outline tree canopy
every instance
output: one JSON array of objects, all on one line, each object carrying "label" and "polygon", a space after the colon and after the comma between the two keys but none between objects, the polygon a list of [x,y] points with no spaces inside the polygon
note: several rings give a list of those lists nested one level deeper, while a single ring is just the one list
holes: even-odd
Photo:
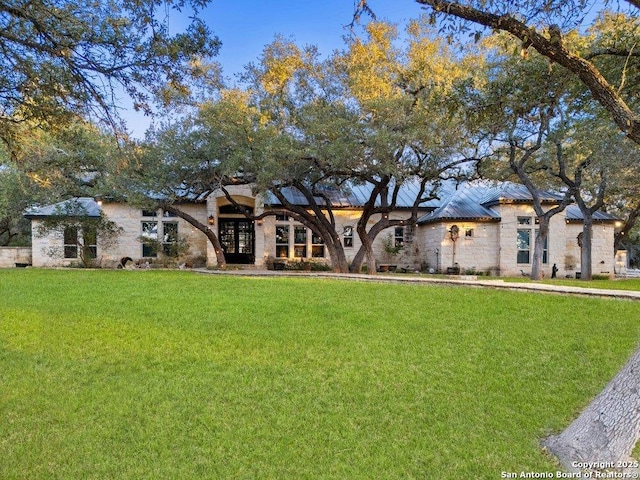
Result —
[{"label": "tree canopy", "polygon": [[[640,144],[640,110],[635,101],[638,93],[636,85],[618,83],[609,75],[610,71],[600,61],[617,61],[624,71],[632,71],[629,65],[637,62],[640,55],[635,47],[640,33],[636,8],[640,7],[640,2],[633,0],[621,1],[621,4],[629,6],[631,10],[624,20],[617,22],[613,30],[601,31],[602,35],[595,35],[592,42],[579,49],[570,47],[565,40],[565,36],[588,16],[599,2],[585,0],[540,2],[535,0],[505,1],[501,0],[466,0],[460,1],[438,0],[415,0],[431,9],[433,21],[438,15],[447,18],[457,18],[497,31],[506,31],[521,41],[523,51],[532,48],[577,76],[610,114],[620,130],[636,143]],[[602,48],[602,38],[612,40],[607,48]],[[479,30],[475,32],[477,38],[482,34]],[[463,25],[463,31],[469,29]]]},{"label": "tree canopy", "polygon": [[171,10],[198,9],[206,4],[206,0],[141,0],[116,0],[89,2],[77,0],[0,1],[0,137],[9,145],[15,140],[14,124],[28,120],[32,125],[46,123],[56,126],[76,116],[101,120],[119,128],[118,119],[124,96],[129,96],[134,108],[149,112],[156,97],[167,87],[177,89],[186,88],[189,79],[202,73],[200,59],[215,55],[220,43],[203,22],[194,17],[183,33],[171,34],[167,18]]}]

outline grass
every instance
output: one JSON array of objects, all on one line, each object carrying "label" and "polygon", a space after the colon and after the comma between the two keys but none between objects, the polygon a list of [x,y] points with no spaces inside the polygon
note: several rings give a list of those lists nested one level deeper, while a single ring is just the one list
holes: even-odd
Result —
[{"label": "grass", "polygon": [[0,472],[3,479],[204,478],[500,478],[501,472],[554,471],[558,466],[539,449],[539,439],[566,426],[626,361],[640,339],[640,303],[440,286],[375,284],[321,279],[208,277],[183,272],[63,271],[29,269],[0,271]]},{"label": "grass", "polygon": [[534,281],[527,277],[499,277],[506,282],[529,283],[533,282],[554,285],[573,286],[578,287],[617,290],[623,290],[640,291],[640,278],[616,279],[600,279],[587,281],[578,279],[572,279],[560,278],[552,279],[548,278],[538,281]]}]

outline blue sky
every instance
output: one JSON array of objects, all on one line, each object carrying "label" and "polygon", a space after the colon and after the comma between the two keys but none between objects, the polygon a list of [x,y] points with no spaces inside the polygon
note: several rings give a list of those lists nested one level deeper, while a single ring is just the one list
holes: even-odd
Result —
[{"label": "blue sky", "polygon": [[[223,44],[218,60],[222,64],[226,75],[241,71],[243,65],[258,58],[264,46],[272,41],[277,33],[292,38],[300,45],[311,44],[318,45],[321,53],[326,55],[343,45],[342,37],[349,31],[343,27],[351,21],[354,9],[354,0],[299,1],[285,0],[258,1],[252,0],[213,0],[211,5],[201,16],[219,37]],[[417,18],[422,12],[420,5],[411,0],[370,0],[370,4],[380,19],[402,24],[412,18]]]},{"label": "blue sky", "polygon": [[[354,0],[329,0],[316,2],[305,0],[261,0],[212,0],[210,5],[198,15],[222,41],[222,48],[215,60],[222,65],[224,76],[233,79],[234,75],[242,71],[245,65],[258,59],[265,45],[269,44],[278,34],[294,40],[297,44],[304,45],[310,44],[317,45],[321,54],[326,55],[343,46],[343,36],[349,32],[344,26],[351,22],[354,9]],[[412,0],[369,0],[369,4],[380,20],[385,20],[402,25],[411,19],[419,17],[423,11],[418,3]],[[142,138],[146,129],[150,123],[149,119],[131,112],[125,115],[129,129],[135,137]],[[184,25],[184,15],[170,10],[169,19],[171,33],[180,32]]]}]

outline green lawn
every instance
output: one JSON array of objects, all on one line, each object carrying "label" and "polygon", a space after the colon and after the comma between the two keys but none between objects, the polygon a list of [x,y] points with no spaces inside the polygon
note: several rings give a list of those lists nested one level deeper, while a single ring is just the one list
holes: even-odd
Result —
[{"label": "green lawn", "polygon": [[623,290],[640,291],[640,279],[633,278],[627,279],[601,280],[596,280],[586,281],[582,280],[558,278],[559,279],[550,279],[548,278],[541,281],[533,281],[529,278],[517,277],[512,277],[510,278],[503,278],[504,280],[509,282],[530,283],[542,283],[552,285],[560,285],[590,288],[617,290]]},{"label": "green lawn", "polygon": [[349,478],[498,479],[503,471],[555,471],[557,465],[539,449],[539,439],[566,426],[623,364],[640,340],[640,303],[458,287],[382,284],[306,278],[237,278],[162,271],[62,271],[29,269],[0,271],[0,478],[9,479]]}]

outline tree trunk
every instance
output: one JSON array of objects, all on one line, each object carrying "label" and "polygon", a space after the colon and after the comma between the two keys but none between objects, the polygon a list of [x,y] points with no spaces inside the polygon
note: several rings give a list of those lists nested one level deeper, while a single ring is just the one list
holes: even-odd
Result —
[{"label": "tree trunk", "polygon": [[331,262],[332,270],[337,273],[346,273],[349,271],[348,264],[344,251],[338,238],[337,243],[332,236],[332,241],[326,243],[326,244]]},{"label": "tree trunk", "polygon": [[576,462],[611,462],[615,463],[628,460],[636,443],[640,438],[640,348],[638,348],[625,366],[569,427],[559,435],[547,439],[542,443],[550,452],[554,454],[567,469],[576,470]]},{"label": "tree trunk", "polygon": [[172,205],[164,204],[160,206],[165,210],[172,213],[186,221],[203,233],[204,233],[214,248],[216,255],[216,261],[219,268],[226,268],[226,261],[222,247],[216,234],[210,229],[208,225],[203,224],[193,217]]},{"label": "tree trunk", "polygon": [[545,216],[539,216],[539,229],[535,235],[534,248],[534,252],[532,262],[531,280],[540,280],[543,278],[542,265],[544,250],[544,245],[549,233],[549,219]]},{"label": "tree trunk", "polygon": [[367,274],[376,274],[376,262],[372,244],[366,235],[361,238],[362,244],[361,248],[358,251],[352,261],[349,270],[353,273],[362,273],[362,265],[366,260],[367,270]]},{"label": "tree trunk", "polygon": [[592,250],[593,228],[593,222],[590,214],[584,214],[584,219],[581,252],[581,280],[589,281],[592,280]]}]

